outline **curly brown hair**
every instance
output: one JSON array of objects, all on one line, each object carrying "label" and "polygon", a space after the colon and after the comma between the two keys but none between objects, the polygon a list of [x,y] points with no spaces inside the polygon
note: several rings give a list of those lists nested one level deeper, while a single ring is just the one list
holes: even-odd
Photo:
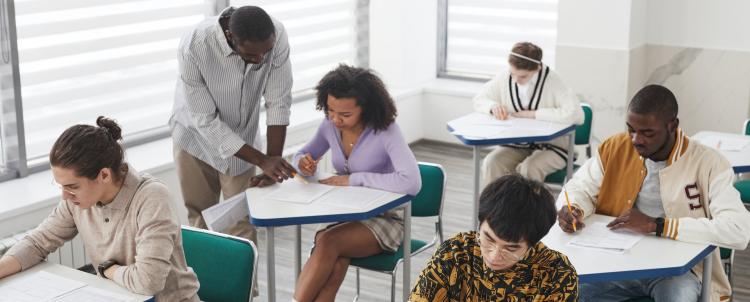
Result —
[{"label": "curly brown hair", "polygon": [[335,69],[327,73],[320,81],[316,87],[316,94],[317,98],[316,109],[321,110],[327,115],[328,109],[327,99],[329,94],[336,98],[354,98],[358,106],[362,108],[362,113],[361,120],[364,126],[373,128],[375,131],[384,130],[393,123],[397,114],[397,110],[394,102],[391,96],[388,92],[382,80],[370,70],[341,64]]}]

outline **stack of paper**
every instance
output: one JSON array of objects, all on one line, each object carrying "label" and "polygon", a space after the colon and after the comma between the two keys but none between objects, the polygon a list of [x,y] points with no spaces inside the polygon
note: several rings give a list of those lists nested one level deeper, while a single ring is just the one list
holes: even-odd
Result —
[{"label": "stack of paper", "polygon": [[498,138],[507,135],[507,131],[514,131],[521,130],[535,132],[540,131],[546,131],[555,126],[555,123],[523,118],[515,118],[511,117],[506,120],[499,120],[487,114],[474,113],[451,121],[447,124],[453,129],[453,133],[461,136],[473,138],[487,138],[485,139]]},{"label": "stack of paper", "polygon": [[32,273],[23,275],[0,286],[0,302],[65,302],[69,301],[84,302],[105,302],[127,301],[127,297],[97,289],[86,285],[85,283],[42,271]]},{"label": "stack of paper", "polygon": [[239,221],[250,214],[249,213],[246,199],[246,195],[244,192],[206,209],[201,212],[208,229],[217,232],[222,232]]},{"label": "stack of paper", "polygon": [[600,250],[620,254],[625,252],[632,248],[636,243],[642,239],[644,235],[634,233],[627,231],[611,231],[606,225],[606,223],[600,222],[588,225],[579,232],[575,234],[575,237],[569,243],[570,245]]},{"label": "stack of paper", "polygon": [[317,199],[317,203],[333,205],[337,206],[350,207],[356,209],[364,208],[374,201],[378,200],[388,192],[362,187],[356,187],[348,186],[346,187],[338,187]]},{"label": "stack of paper", "polygon": [[289,181],[273,191],[264,196],[265,198],[271,200],[288,202],[308,204],[330,191],[335,187],[327,185],[312,182],[307,184],[295,180],[293,181]]}]

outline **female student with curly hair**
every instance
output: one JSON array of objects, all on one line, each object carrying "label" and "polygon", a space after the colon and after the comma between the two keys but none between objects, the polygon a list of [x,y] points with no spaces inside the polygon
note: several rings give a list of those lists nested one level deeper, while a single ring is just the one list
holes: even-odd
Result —
[{"label": "female student with curly hair", "polygon": [[[325,184],[340,186],[362,186],[400,193],[416,195],[422,184],[416,160],[395,121],[396,107],[383,82],[369,70],[341,65],[324,77],[317,86],[317,109],[325,112],[327,118],[321,123],[313,139],[297,153],[292,162],[303,175],[315,174],[318,161],[329,149],[337,175],[320,181]],[[404,226],[400,210],[392,210],[367,220],[332,224],[321,230],[315,235],[315,247],[299,277],[294,297],[298,301],[334,301],[336,293],[344,279],[351,258],[368,256],[384,252],[396,252],[403,238]]]}]

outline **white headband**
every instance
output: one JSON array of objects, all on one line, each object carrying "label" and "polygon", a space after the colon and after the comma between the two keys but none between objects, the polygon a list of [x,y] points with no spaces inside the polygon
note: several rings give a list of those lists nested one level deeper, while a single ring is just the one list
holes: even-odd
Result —
[{"label": "white headband", "polygon": [[528,57],[514,52],[510,52],[510,55],[518,57],[535,63],[540,64],[541,64],[541,61],[539,60],[533,59]]}]

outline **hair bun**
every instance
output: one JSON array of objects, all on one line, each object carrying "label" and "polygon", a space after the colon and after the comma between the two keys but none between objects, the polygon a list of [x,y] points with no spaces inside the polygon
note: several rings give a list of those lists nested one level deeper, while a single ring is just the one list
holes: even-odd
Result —
[{"label": "hair bun", "polygon": [[117,122],[111,119],[107,118],[103,116],[99,116],[96,121],[96,123],[99,127],[103,129],[116,141],[122,139],[121,133],[121,129]]}]

